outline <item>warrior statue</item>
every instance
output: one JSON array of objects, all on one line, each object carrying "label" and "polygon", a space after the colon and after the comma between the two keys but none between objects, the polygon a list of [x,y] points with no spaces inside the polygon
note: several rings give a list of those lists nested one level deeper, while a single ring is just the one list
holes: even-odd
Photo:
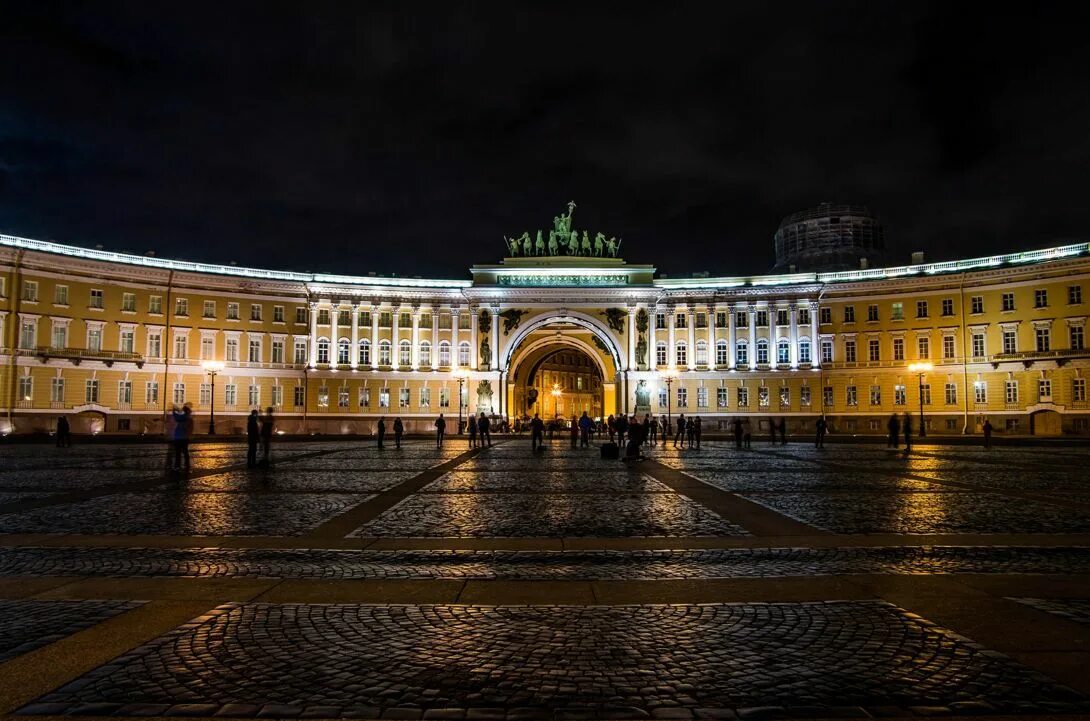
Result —
[{"label": "warrior statue", "polygon": [[508,245],[512,257],[517,257],[519,254],[519,242],[517,238],[508,238],[505,236],[505,241]]},{"label": "warrior statue", "polygon": [[522,242],[524,256],[531,256],[531,240],[530,236],[528,232],[524,232],[520,238]]},{"label": "warrior statue", "polygon": [[581,254],[585,256],[591,256],[591,240],[590,242],[588,231],[584,230],[582,233]]},{"label": "warrior statue", "polygon": [[610,237],[607,243],[608,252],[610,257],[617,257],[618,245],[615,237]]},{"label": "warrior statue", "polygon": [[557,234],[555,230],[550,230],[549,235],[548,245],[549,255],[554,257],[558,255],[558,249]]},{"label": "warrior statue", "polygon": [[604,249],[605,237],[601,232],[598,232],[594,239],[594,254],[597,258],[603,256]]},{"label": "warrior statue", "polygon": [[491,349],[487,337],[482,340],[480,346],[480,358],[481,366],[485,369],[491,368]]},{"label": "warrior statue", "polygon": [[647,360],[646,358],[647,354],[647,339],[641,334],[637,343],[636,344],[636,361],[638,366],[642,368],[646,366]]},{"label": "warrior statue", "polygon": [[545,249],[545,244],[543,238],[542,230],[538,230],[536,238],[535,247],[535,255],[544,255]]}]

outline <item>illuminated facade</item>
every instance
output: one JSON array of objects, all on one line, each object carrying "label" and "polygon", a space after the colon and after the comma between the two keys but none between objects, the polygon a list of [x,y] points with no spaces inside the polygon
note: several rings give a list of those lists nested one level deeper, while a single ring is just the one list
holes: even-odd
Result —
[{"label": "illuminated facade", "polygon": [[[549,410],[553,386],[582,376],[587,389],[563,388],[562,414],[587,403],[600,413],[700,414],[706,431],[725,430],[733,416],[786,417],[793,432],[808,432],[823,412],[835,433],[882,433],[890,413],[924,414],[931,434],[976,433],[986,416],[999,433],[1088,434],[1085,291],[1090,291],[1090,248],[1086,243],[1004,256],[891,268],[730,278],[656,278],[652,265],[631,265],[606,253],[570,255],[524,252],[492,265],[475,265],[468,280],[445,280],[299,273],[210,265],[112,253],[0,235],[0,431],[21,433],[51,430],[59,413],[67,414],[75,432],[158,433],[172,404],[191,403],[203,431],[214,400],[217,431],[242,432],[249,409],[275,406],[285,432],[371,433],[379,417],[401,416],[410,430],[429,431],[438,412],[455,419],[460,410],[511,419]],[[204,362],[223,363],[213,383]]]}]

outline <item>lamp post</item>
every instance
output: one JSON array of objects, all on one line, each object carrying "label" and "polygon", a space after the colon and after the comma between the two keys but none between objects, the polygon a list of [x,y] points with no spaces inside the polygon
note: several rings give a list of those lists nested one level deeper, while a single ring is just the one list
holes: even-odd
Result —
[{"label": "lamp post", "polygon": [[923,377],[934,368],[930,362],[924,361],[911,363],[907,370],[918,375],[918,387],[919,401],[920,419],[919,438],[926,438],[926,431],[924,415],[923,390]]},{"label": "lamp post", "polygon": [[560,416],[559,406],[562,395],[562,391],[559,383],[554,383],[551,392],[554,399],[554,418]]},{"label": "lamp post", "polygon": [[202,368],[208,373],[211,379],[210,418],[208,435],[216,435],[215,424],[214,410],[215,394],[215,377],[224,367],[224,363],[220,361],[210,360],[206,360],[201,363]]},{"label": "lamp post", "polygon": [[463,387],[467,379],[467,374],[464,370],[455,371],[455,376],[458,383],[458,436],[463,434],[462,412],[463,408]]},{"label": "lamp post", "polygon": [[675,380],[675,376],[672,370],[660,374],[667,387],[667,416],[668,426],[672,426],[671,414],[672,402],[672,384]]}]

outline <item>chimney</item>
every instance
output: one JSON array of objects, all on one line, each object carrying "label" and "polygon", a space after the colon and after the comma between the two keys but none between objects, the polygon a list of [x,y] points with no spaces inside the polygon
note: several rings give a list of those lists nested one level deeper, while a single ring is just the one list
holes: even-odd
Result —
[{"label": "chimney", "polygon": [[788,273],[792,274],[796,273],[796,265],[794,264],[790,264],[788,268]]},{"label": "chimney", "polygon": [[923,251],[916,251],[911,254],[911,265],[920,265],[924,263],[925,255]]},{"label": "chimney", "polygon": [[859,269],[864,270],[868,269],[868,259],[862,256],[859,260]]}]

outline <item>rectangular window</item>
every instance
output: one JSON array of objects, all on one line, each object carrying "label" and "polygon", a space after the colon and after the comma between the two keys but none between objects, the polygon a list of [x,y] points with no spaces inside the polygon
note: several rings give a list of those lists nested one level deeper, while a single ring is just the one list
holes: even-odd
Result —
[{"label": "rectangular window", "polygon": [[370,389],[367,387],[360,387],[358,394],[358,403],[361,408],[366,408],[370,407],[371,400],[370,397]]},{"label": "rectangular window", "polygon": [[202,336],[201,340],[200,357],[202,359],[210,359],[214,358],[214,338],[209,336]]},{"label": "rectangular window", "polygon": [[951,335],[943,335],[943,359],[955,359],[955,338]]},{"label": "rectangular window", "polygon": [[727,344],[723,341],[719,341],[716,345],[716,352],[715,361],[717,366],[723,366],[729,364],[729,349]]},{"label": "rectangular window", "polygon": [[739,408],[748,408],[749,404],[749,399],[748,388],[744,387],[740,387],[737,392],[738,404]]},{"label": "rectangular window", "polygon": [[36,281],[24,280],[22,288],[22,301],[27,302],[38,302],[38,282]]},{"label": "rectangular window", "polygon": [[974,399],[976,404],[987,404],[987,389],[985,381],[974,381]]},{"label": "rectangular window", "polygon": [[877,362],[881,360],[880,343],[879,339],[873,338],[868,339],[868,360],[871,362]]},{"label": "rectangular window", "polygon": [[825,386],[823,390],[822,400],[825,408],[832,408],[834,404],[834,388],[831,386]]},{"label": "rectangular window", "polygon": [[717,408],[724,408],[728,406],[728,389],[721,387],[717,389],[716,398],[717,396]]},{"label": "rectangular window", "polygon": [[20,325],[20,340],[19,347],[23,349],[34,349],[36,342],[36,321],[32,320],[23,320]]},{"label": "rectangular window", "polygon": [[284,358],[285,344],[283,340],[273,340],[271,346],[271,363],[281,364],[284,363]]},{"label": "rectangular window", "polygon": [[786,386],[781,386],[779,392],[779,401],[781,407],[789,407],[791,402],[790,393],[790,388]]},{"label": "rectangular window", "polygon": [[261,363],[261,341],[257,339],[249,339],[248,358],[249,362],[254,363]]},{"label": "rectangular window", "polygon": [[301,408],[305,406],[306,402],[306,389],[302,386],[295,386],[293,390],[293,405],[297,408]]},{"label": "rectangular window", "polygon": [[971,314],[980,314],[984,312],[983,296],[972,296],[970,300],[971,300]]},{"label": "rectangular window", "polygon": [[157,405],[159,401],[159,387],[157,381],[147,381],[145,389],[145,403],[150,406],[153,405]]},{"label": "rectangular window", "polygon": [[341,387],[338,392],[338,408],[347,409],[349,406],[349,392],[347,388]]},{"label": "rectangular window", "polygon": [[1082,378],[1073,378],[1072,395],[1072,402],[1086,402],[1086,379]]},{"label": "rectangular window", "polygon": [[655,325],[656,329],[667,329],[666,313],[657,313],[655,316]]},{"label": "rectangular window", "polygon": [[176,359],[186,359],[187,355],[187,338],[183,335],[177,335],[174,340],[174,355]]},{"label": "rectangular window", "polygon": [[748,312],[744,311],[736,311],[735,316],[736,328],[748,328]]},{"label": "rectangular window", "polygon": [[[358,314],[358,325],[362,328],[370,328],[372,324],[372,316],[370,311],[360,311]],[[450,329],[450,320],[449,316],[442,316],[440,323],[440,328]],[[446,323],[442,323],[442,318],[446,318]]]},{"label": "rectangular window", "polygon": [[685,366],[687,363],[687,346],[683,343],[678,343],[676,346],[676,366]]},{"label": "rectangular window", "polygon": [[307,363],[307,344],[306,340],[296,340],[294,344],[294,356],[293,363],[299,365],[303,365]]},{"label": "rectangular window", "polygon": [[675,328],[687,328],[687,313],[675,313]]},{"label": "rectangular window", "polygon": [[208,406],[211,402],[211,384],[202,382],[199,387],[199,404],[202,406]]},{"label": "rectangular window", "polygon": [[91,289],[89,296],[89,308],[96,309],[104,309],[104,294],[102,290],[98,289]]},{"label": "rectangular window", "polygon": [[929,344],[930,339],[926,336],[918,336],[917,341],[917,354],[919,359],[925,360],[930,357],[929,347],[930,343]]},{"label": "rectangular window", "polygon": [[957,405],[957,386],[952,383],[946,383],[944,391],[945,399],[945,404],[950,406]]},{"label": "rectangular window", "polygon": [[919,387],[920,396],[920,400],[921,404],[926,405],[931,405],[931,389],[929,384],[924,384]]},{"label": "rectangular window", "polygon": [[67,324],[55,323],[52,328],[51,346],[56,349],[62,349],[67,347],[67,334],[68,328]]},{"label": "rectangular window", "polygon": [[985,356],[985,335],[981,332],[974,332],[971,336],[971,340],[972,356],[975,358],[981,358]]},{"label": "rectangular window", "polygon": [[237,405],[237,395],[238,389],[237,384],[231,383],[227,383],[224,387],[224,403],[228,406],[233,406]]},{"label": "rectangular window", "polygon": [[225,341],[225,361],[234,363],[239,361],[239,340],[236,338],[227,338]]},{"label": "rectangular window", "polygon": [[822,307],[819,311],[820,320],[820,324],[831,324],[831,308],[827,307]]},{"label": "rectangular window", "polygon": [[1047,293],[1047,289],[1035,289],[1035,308],[1044,308],[1048,306]]},{"label": "rectangular window", "polygon": [[811,346],[809,342],[800,342],[798,347],[799,361],[800,363],[807,364],[811,363]]},{"label": "rectangular window", "polygon": [[87,348],[88,350],[97,352],[102,350],[102,328],[90,328],[87,332]]},{"label": "rectangular window", "polygon": [[1081,325],[1071,325],[1069,328],[1069,347],[1073,350],[1084,350],[1084,327]]},{"label": "rectangular window", "polygon": [[891,304],[891,319],[897,321],[904,320],[904,314],[903,303],[899,302],[895,302]]},{"label": "rectangular window", "polygon": [[727,318],[727,312],[716,312],[715,317],[715,321],[716,327],[722,328],[727,327],[728,323]]},{"label": "rectangular window", "polygon": [[849,363],[855,363],[857,358],[856,353],[856,344],[855,340],[845,340],[845,361]]},{"label": "rectangular window", "polygon": [[668,400],[668,392],[666,388],[660,388],[658,394],[659,403],[659,407],[663,409],[667,408]]},{"label": "rectangular window", "polygon": [[1039,352],[1046,352],[1050,350],[1050,329],[1047,327],[1039,327],[1035,329],[1036,349]]},{"label": "rectangular window", "polygon": [[683,408],[687,407],[687,389],[683,387],[679,387],[677,390],[677,408]]},{"label": "rectangular window", "polygon": [[790,324],[789,318],[789,314],[788,310],[784,309],[778,309],[776,312],[777,321],[776,322],[778,326],[786,326]]},{"label": "rectangular window", "polygon": [[134,346],[135,334],[133,330],[122,330],[120,333],[120,351],[124,353],[134,353]]},{"label": "rectangular window", "polygon": [[870,406],[877,406],[881,405],[881,387],[877,385],[870,385]]},{"label": "rectangular window", "polygon": [[450,390],[447,388],[440,388],[440,408],[450,408]]},{"label": "rectangular window", "polygon": [[419,394],[419,406],[422,408],[429,408],[430,406],[431,389],[427,387],[421,387]]},{"label": "rectangular window", "polygon": [[846,392],[846,405],[850,407],[858,407],[857,387],[854,385],[848,385],[845,390]]},{"label": "rectangular window", "polygon": [[769,388],[765,386],[758,387],[758,408],[768,408],[770,405],[770,397]]},{"label": "rectangular window", "polygon": [[410,407],[410,389],[406,387],[399,388],[399,408],[406,408]]},{"label": "rectangular window", "polygon": [[809,325],[811,321],[810,316],[810,310],[805,308],[800,308],[798,311],[798,321],[797,321],[799,325]]},{"label": "rectangular window", "polygon": [[177,298],[175,302],[175,315],[183,317],[188,316],[188,300],[185,298]]},{"label": "rectangular window", "polygon": [[256,384],[251,384],[248,388],[248,405],[251,407],[260,407],[260,386]]},{"label": "rectangular window", "polygon": [[1003,353],[1008,354],[1017,353],[1017,332],[1014,330],[1005,329],[1002,333]]},{"label": "rectangular window", "polygon": [[399,328],[407,328],[411,327],[412,321],[410,312],[399,312]]},{"label": "rectangular window", "polygon": [[162,315],[162,297],[153,295],[149,297],[149,314],[158,315]]},{"label": "rectangular window", "polygon": [[259,304],[251,304],[250,309],[250,321],[261,321],[263,314],[263,306]]},{"label": "rectangular window", "polygon": [[942,316],[947,317],[954,315],[954,308],[953,299],[944,299],[941,301],[942,305]]},{"label": "rectangular window", "polygon": [[736,364],[741,365],[748,365],[748,345],[744,343],[739,343],[736,348]]},{"label": "rectangular window", "polygon": [[380,389],[379,396],[379,408],[389,408],[390,404],[390,393],[388,388],[384,387],[385,388]]},{"label": "rectangular window", "polygon": [[295,323],[305,325],[308,321],[308,313],[306,307],[297,306],[295,309]]},{"label": "rectangular window", "polygon": [[1067,287],[1068,295],[1068,303],[1073,305],[1082,303],[1081,285],[1075,285]]},{"label": "rectangular window", "polygon": [[324,308],[318,310],[317,325],[331,325],[331,317],[330,310]]},{"label": "rectangular window", "polygon": [[283,323],[285,320],[285,312],[284,306],[275,305],[277,306],[273,306],[273,322],[278,323]]},{"label": "rectangular window", "polygon": [[162,342],[161,333],[156,332],[148,334],[148,356],[151,358],[160,358],[162,355]]},{"label": "rectangular window", "polygon": [[844,323],[855,323],[855,310],[854,306],[844,306]]},{"label": "rectangular window", "polygon": [[69,303],[69,288],[65,285],[57,285],[54,289],[54,304],[58,305],[67,306]]},{"label": "rectangular window", "polygon": [[829,363],[833,362],[833,351],[834,345],[832,339],[823,339],[821,342],[821,359],[822,363]]},{"label": "rectangular window", "polygon": [[706,387],[701,386],[697,388],[697,408],[708,408],[708,395]]},{"label": "rectangular window", "polygon": [[317,394],[317,406],[323,408],[328,407],[329,403],[329,390],[327,386],[319,386]]},{"label": "rectangular window", "polygon": [[85,403],[98,403],[99,399],[99,381],[96,379],[89,379],[85,381]]},{"label": "rectangular window", "polygon": [[1038,379],[1038,398],[1039,402],[1052,402],[1051,383],[1051,379]]},{"label": "rectangular window", "polygon": [[277,385],[271,386],[271,405],[278,408],[283,407],[283,386]]},{"label": "rectangular window", "polygon": [[203,310],[202,314],[203,318],[214,319],[216,316],[216,305],[215,301],[209,300],[205,300],[203,303]]},{"label": "rectangular window", "polygon": [[63,378],[56,378],[51,379],[51,395],[50,399],[52,403],[57,404],[64,402],[64,392],[65,382]]},{"label": "rectangular window", "polygon": [[433,317],[432,313],[422,312],[419,317],[419,327],[423,329],[431,329],[433,326]]},{"label": "rectangular window", "polygon": [[758,310],[756,313],[756,327],[768,327],[769,322],[768,313],[766,310]]},{"label": "rectangular window", "polygon": [[239,303],[235,302],[227,302],[226,318],[229,320],[239,320]]},{"label": "rectangular window", "polygon": [[898,361],[903,361],[905,357],[904,346],[904,338],[893,338],[893,360]]},{"label": "rectangular window", "polygon": [[928,301],[917,301],[916,305],[917,305],[916,317],[919,319],[925,319],[929,317],[928,312]]},{"label": "rectangular window", "polygon": [[808,386],[802,386],[800,389],[800,402],[802,406],[811,406],[811,388]]},{"label": "rectangular window", "polygon": [[867,318],[868,322],[874,322],[879,321],[879,309],[877,304],[868,305],[868,316]]},{"label": "rectangular window", "polygon": [[1007,380],[1005,383],[1005,402],[1008,404],[1014,404],[1018,403],[1018,382],[1015,380]]},{"label": "rectangular window", "polygon": [[31,376],[19,376],[19,382],[18,399],[24,401],[32,401],[33,397],[33,381]]},{"label": "rectangular window", "polygon": [[[389,311],[381,311],[379,315],[379,326],[382,328],[392,328],[392,313]],[[466,318],[465,314],[461,314],[461,318]]]},{"label": "rectangular window", "polygon": [[1015,300],[1014,293],[1008,292],[1002,294],[1001,299],[1002,307],[1002,311],[1007,312],[1015,310]]},{"label": "rectangular window", "polygon": [[894,404],[900,406],[906,405],[907,399],[906,386],[898,384],[894,386]]}]

